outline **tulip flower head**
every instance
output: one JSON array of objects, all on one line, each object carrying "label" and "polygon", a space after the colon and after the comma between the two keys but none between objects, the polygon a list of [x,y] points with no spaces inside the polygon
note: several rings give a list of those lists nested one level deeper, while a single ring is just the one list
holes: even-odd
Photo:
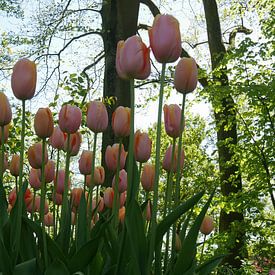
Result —
[{"label": "tulip flower head", "polygon": [[150,158],[152,146],[152,142],[147,133],[141,133],[139,129],[135,134],[134,137],[134,154],[136,161],[143,163],[147,161]]},{"label": "tulip flower head", "polygon": [[79,170],[81,174],[85,175],[89,175],[91,172],[92,163],[93,153],[92,151],[84,150],[83,150],[79,160],[78,162],[79,164]]},{"label": "tulip flower head", "polygon": [[64,148],[65,137],[63,132],[60,130],[59,126],[56,126],[53,130],[53,132],[49,139],[49,144],[54,148],[59,150]]},{"label": "tulip flower head", "polygon": [[45,226],[49,227],[54,225],[53,216],[53,214],[49,212],[44,216],[44,222]]},{"label": "tulip flower head", "polygon": [[71,192],[71,202],[73,207],[78,208],[79,206],[82,194],[84,192],[82,188],[73,188]]},{"label": "tulip flower head", "polygon": [[181,120],[181,108],[176,104],[167,105],[165,104],[163,109],[164,111],[164,116],[165,128],[166,132],[170,137],[175,138],[179,137],[180,136],[181,128],[181,124],[180,126]]},{"label": "tulip flower head", "polygon": [[[63,194],[64,190],[65,178],[65,171],[63,170],[59,170],[58,173],[57,182],[55,178],[55,182],[56,192],[60,194]],[[69,189],[71,184],[71,183],[69,178],[68,187]]]},{"label": "tulip flower head", "polygon": [[62,107],[59,113],[59,126],[60,128],[63,132],[72,134],[76,132],[79,128],[81,124],[81,120],[82,116],[81,111],[78,107],[67,104]]},{"label": "tulip flower head", "polygon": [[148,192],[153,190],[153,188],[155,177],[155,166],[151,164],[146,163],[143,168],[143,170],[141,176],[141,183],[143,187],[144,190]]},{"label": "tulip flower head", "polygon": [[113,188],[110,187],[106,188],[106,189],[104,193],[104,198],[103,196],[105,206],[108,208],[112,208],[113,204],[114,196],[114,192]]},{"label": "tulip flower head", "polygon": [[122,193],[120,193],[119,200],[120,204],[120,208],[125,205],[125,204],[127,197],[127,191],[126,191]]},{"label": "tulip flower head", "polygon": [[119,41],[117,45],[116,60],[116,69],[118,74],[120,78],[125,79],[133,79],[133,78],[142,80],[146,79],[149,75],[151,70],[150,59],[150,54],[149,56],[150,51],[142,41],[140,37],[135,35],[130,37],[125,41]]},{"label": "tulip flower head", "polygon": [[0,92],[0,126],[5,126],[9,124],[11,122],[12,116],[11,108],[7,97],[6,96],[3,92]]},{"label": "tulip flower head", "polygon": [[157,61],[161,63],[168,63],[176,61],[180,56],[182,48],[181,47],[181,38],[179,26],[179,23],[177,19],[170,15],[161,15],[159,14],[155,17],[152,28],[149,31],[150,46]]},{"label": "tulip flower head", "polygon": [[35,63],[25,58],[24,58],[16,62],[13,68],[13,71],[11,79],[11,86],[14,94],[17,99],[24,100],[30,99],[34,96],[36,85],[37,76],[36,67]]},{"label": "tulip flower head", "polygon": [[200,228],[200,232],[205,235],[209,235],[213,230],[214,229],[214,225],[212,217],[209,216],[205,216],[203,220]]},{"label": "tulip flower head", "polygon": [[[118,188],[118,192],[121,193],[125,192],[127,189],[127,172],[123,169],[119,171]],[[116,176],[114,176],[112,182],[112,186],[115,191],[115,180]]]},{"label": "tulip flower head", "polygon": [[[112,171],[116,171],[118,159],[119,148],[119,144],[114,144],[111,146],[107,146],[105,154],[105,161],[108,169]],[[120,169],[122,169],[124,168],[127,154],[128,153],[124,151],[124,147],[122,143],[121,147],[120,162]]]},{"label": "tulip flower head", "polygon": [[119,211],[119,219],[120,223],[122,223],[123,225],[124,222],[126,210],[125,206],[124,206],[120,208]]},{"label": "tulip flower head", "polygon": [[[176,145],[174,154],[173,165],[172,162],[172,144],[166,151],[165,156],[163,160],[162,166],[164,170],[169,171],[175,173],[177,169],[178,161],[178,146]],[[180,159],[180,169],[182,169],[184,162],[184,152],[185,151],[181,150]]]},{"label": "tulip flower head", "polygon": [[40,169],[37,169],[31,168],[29,176],[29,182],[32,187],[36,190],[40,189],[41,185],[40,173],[41,175]]},{"label": "tulip flower head", "polygon": [[47,138],[51,136],[53,132],[54,126],[52,113],[50,109],[48,108],[39,108],[39,109],[36,114],[34,120],[34,126],[36,135],[41,138]]},{"label": "tulip flower head", "polygon": [[114,112],[112,116],[112,126],[115,136],[120,137],[126,137],[130,135],[130,108],[121,106],[119,106]]},{"label": "tulip flower head", "polygon": [[102,102],[98,101],[92,101],[88,104],[87,115],[87,127],[95,133],[103,132],[107,129],[108,125],[108,115],[106,107]]},{"label": "tulip flower head", "polygon": [[[30,147],[29,146],[28,153],[28,159],[31,166],[32,167],[36,169],[40,169],[42,166],[42,144],[40,143],[35,143],[35,144]],[[46,146],[45,148],[45,153],[44,151],[45,159],[45,165],[48,161],[48,154]]]},{"label": "tulip flower head", "polygon": [[[80,149],[81,141],[82,143],[82,138],[80,132],[77,132],[70,135],[70,139],[69,148],[70,156],[76,156],[78,153]],[[69,136],[65,135],[64,150],[65,151],[67,152],[68,142],[68,137]]]},{"label": "tulip flower head", "polygon": [[19,171],[20,173],[19,169],[20,165],[20,156],[18,155],[13,155],[11,160],[9,169],[11,174],[12,175],[16,177],[19,176]]}]

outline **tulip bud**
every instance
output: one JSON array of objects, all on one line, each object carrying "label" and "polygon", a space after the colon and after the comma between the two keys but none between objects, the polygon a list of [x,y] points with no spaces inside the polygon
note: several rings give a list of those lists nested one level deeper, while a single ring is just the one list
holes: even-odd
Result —
[{"label": "tulip bud", "polygon": [[142,41],[140,37],[135,35],[131,37],[129,37],[126,41],[120,40],[117,45],[116,60],[116,69],[118,74],[120,78],[125,79],[129,79],[134,78],[142,80],[146,79],[149,75],[151,70],[150,57],[150,51]]},{"label": "tulip bud", "polygon": [[44,216],[44,222],[45,226],[49,227],[54,225],[53,216],[53,214],[49,212]]},{"label": "tulip bud", "polygon": [[[4,126],[4,143],[6,143],[8,139],[9,133],[10,124],[8,124]],[[0,127],[0,145],[2,145],[2,127]]]},{"label": "tulip bud", "polygon": [[53,132],[54,125],[53,121],[53,117],[50,109],[48,108],[39,108],[39,109],[36,114],[34,120],[34,126],[36,135],[40,138],[47,138],[51,136]]},{"label": "tulip bud", "polygon": [[40,189],[41,185],[40,174],[40,170],[32,168],[31,168],[29,176],[29,182],[32,187],[36,190]]},{"label": "tulip bud", "polygon": [[55,174],[55,162],[53,160],[49,160],[45,166],[45,182],[48,183],[52,182],[54,180]]},{"label": "tulip bud", "polygon": [[196,88],[198,79],[198,72],[197,65],[194,59],[192,58],[182,58],[177,65],[175,71],[174,84],[177,91],[181,93],[187,93],[191,92]]},{"label": "tulip bud", "polygon": [[[125,192],[127,189],[127,172],[123,169],[119,171],[118,188],[118,192],[121,193]],[[116,176],[114,176],[112,182],[112,186],[115,191],[115,180]]]},{"label": "tulip bud", "polygon": [[104,193],[104,198],[103,196],[105,206],[108,208],[112,208],[113,204],[114,196],[114,190],[110,187],[106,188],[106,189]]},{"label": "tulip bud", "polygon": [[108,115],[106,107],[102,102],[98,101],[92,101],[88,104],[87,117],[87,127],[95,133],[103,132],[107,129],[108,125]]},{"label": "tulip bud", "polygon": [[76,208],[78,208],[80,203],[81,198],[83,191],[83,189],[81,188],[73,188],[71,192],[71,198],[72,206]]},{"label": "tulip bud", "polygon": [[[37,143],[33,145],[28,149],[28,160],[31,166],[32,167],[36,169],[40,169],[42,166],[42,145],[41,143]],[[45,153],[44,151],[45,159],[45,165],[48,161],[48,154],[46,146],[45,148]]]},{"label": "tulip bud", "polygon": [[[174,155],[173,166],[172,163],[172,144],[167,150],[165,154],[165,156],[163,160],[162,166],[164,170],[169,171],[174,173],[177,171],[178,155],[178,147],[176,144]],[[181,154],[180,161],[180,169],[182,169],[184,162],[184,152],[182,149],[180,156]]]},{"label": "tulip bud", "polygon": [[12,116],[11,108],[7,97],[6,96],[3,92],[0,92],[0,126],[5,126],[9,124],[11,122]]},{"label": "tulip bud", "polygon": [[[56,178],[55,181],[54,181],[56,189],[56,192],[60,194],[63,194],[64,190],[65,178],[65,171],[63,170],[59,170],[58,173],[58,177],[56,182]],[[71,184],[71,183],[69,178],[68,187],[69,189]]]},{"label": "tulip bud", "polygon": [[[70,141],[69,148],[70,156],[76,156],[78,153],[80,149],[81,141],[82,143],[82,138],[80,132],[76,132],[76,133],[70,135]],[[67,135],[65,136],[64,151],[67,152],[68,142],[68,137]]]},{"label": "tulip bud", "polygon": [[112,126],[115,136],[120,137],[126,137],[130,135],[130,108],[126,107],[119,106],[114,112],[112,116]]},{"label": "tulip bud", "polygon": [[176,138],[180,136],[181,128],[181,124],[180,126],[181,120],[181,109],[178,105],[174,104],[168,105],[165,104],[163,108],[164,110],[164,114],[165,128],[167,135],[168,135],[173,138]]},{"label": "tulip bud", "polygon": [[127,195],[127,191],[126,191],[122,193],[121,192],[119,198],[120,204],[120,208],[124,206],[126,201]]},{"label": "tulip bud", "polygon": [[92,151],[84,150],[83,150],[79,160],[79,169],[80,173],[84,175],[88,175],[91,174],[92,163],[93,153]]},{"label": "tulip bud", "polygon": [[59,113],[59,126],[60,128],[63,132],[72,134],[76,132],[79,128],[81,124],[81,120],[82,116],[81,111],[78,107],[67,104],[62,107]]},{"label": "tulip bud", "polygon": [[143,168],[143,170],[141,176],[141,183],[144,189],[144,190],[148,192],[153,190],[154,183],[155,177],[155,166],[151,164],[146,163]]},{"label": "tulip bud", "polygon": [[100,166],[96,167],[95,166],[94,175],[94,184],[97,185],[102,185],[104,183],[105,177],[105,172],[104,167]]},{"label": "tulip bud", "polygon": [[119,219],[120,223],[124,224],[122,223],[124,223],[125,215],[126,210],[124,206],[120,208],[119,211]]},{"label": "tulip bud", "polygon": [[58,126],[56,127],[55,127],[52,134],[49,139],[49,144],[54,148],[59,150],[64,148],[65,137],[63,132],[62,132]]},{"label": "tulip bud", "polygon": [[[9,194],[8,199],[9,204],[13,207],[15,204],[17,196],[16,190],[14,187]],[[33,196],[29,188],[27,188],[24,194],[24,201],[26,206],[27,206],[31,203]]]},{"label": "tulip bud", "polygon": [[154,55],[157,61],[161,63],[168,63],[176,61],[180,56],[182,48],[181,47],[181,38],[179,26],[179,23],[177,19],[170,15],[162,15],[158,14],[155,18],[151,29],[149,29],[149,33],[150,45]]},{"label": "tulip bud", "polygon": [[134,136],[134,154],[136,161],[143,163],[147,161],[150,158],[152,146],[152,142],[147,133],[141,133],[140,130],[137,130]]},{"label": "tulip bud", "polygon": [[[114,171],[116,171],[118,159],[119,148],[119,144],[113,144],[111,148],[110,144],[109,146],[107,146],[105,154],[105,161],[107,166],[109,170]],[[122,169],[124,168],[127,154],[128,153],[124,151],[124,147],[122,143],[121,147],[120,162],[120,169]]]},{"label": "tulip bud", "polygon": [[15,176],[15,177],[19,176],[20,170],[19,172],[20,168],[19,170],[20,164],[20,156],[18,155],[13,155],[10,163],[10,168],[9,168],[11,175]]},{"label": "tulip bud", "polygon": [[208,235],[213,231],[214,227],[213,219],[209,216],[205,216],[203,220],[200,228],[200,232],[205,235]]}]

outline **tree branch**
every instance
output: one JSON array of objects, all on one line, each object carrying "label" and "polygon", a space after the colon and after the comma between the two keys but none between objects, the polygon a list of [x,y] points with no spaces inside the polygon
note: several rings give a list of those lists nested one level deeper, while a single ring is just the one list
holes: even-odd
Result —
[{"label": "tree branch", "polygon": [[235,39],[237,34],[239,33],[243,33],[247,35],[252,33],[254,31],[243,26],[238,26],[236,27],[230,32],[229,37],[229,43],[230,47],[235,47]]}]

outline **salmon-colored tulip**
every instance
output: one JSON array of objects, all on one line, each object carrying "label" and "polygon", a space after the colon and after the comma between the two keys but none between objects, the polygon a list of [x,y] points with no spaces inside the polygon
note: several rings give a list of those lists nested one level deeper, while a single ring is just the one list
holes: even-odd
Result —
[{"label": "salmon-colored tulip", "polygon": [[21,100],[25,100],[30,99],[34,96],[36,85],[37,76],[36,67],[35,63],[25,58],[24,58],[16,62],[13,68],[13,71],[11,79],[11,86],[15,97]]},{"label": "salmon-colored tulip", "polygon": [[45,166],[45,182],[48,183],[52,182],[54,180],[55,174],[55,162],[52,160],[48,160],[47,164]]},{"label": "salmon-colored tulip", "polygon": [[81,124],[81,120],[82,116],[81,111],[78,107],[67,104],[62,107],[59,113],[59,126],[60,128],[63,132],[72,134],[76,132],[79,128]]},{"label": "salmon-colored tulip", "polygon": [[155,166],[151,164],[146,163],[143,168],[143,170],[141,176],[141,183],[145,191],[149,191],[148,192],[153,190],[154,181],[155,177]]},{"label": "salmon-colored tulip", "polygon": [[[65,178],[65,171],[63,170],[59,170],[58,172],[57,183],[55,178],[55,182],[56,192],[60,194],[63,194],[64,190]],[[68,183],[69,189],[70,187],[70,183],[71,185],[70,178]]]},{"label": "salmon-colored tulip", "polygon": [[12,175],[16,177],[19,176],[20,168],[19,170],[20,164],[20,156],[18,155],[13,155],[11,160],[9,169],[11,174]]},{"label": "salmon-colored tulip", "polygon": [[[81,141],[82,143],[82,138],[80,132],[77,132],[70,135],[70,141],[69,148],[70,156],[76,156],[78,153],[80,149]],[[65,151],[67,152],[68,142],[68,137],[69,136],[65,135],[64,150]]]},{"label": "salmon-colored tulip", "polygon": [[165,128],[167,135],[168,135],[173,138],[176,138],[180,136],[181,128],[181,124],[180,126],[181,120],[181,109],[177,104],[173,104],[167,105],[165,104],[163,108],[164,112],[164,116]]},{"label": "salmon-colored tulip", "polygon": [[91,174],[91,169],[92,165],[93,151],[83,150],[79,160],[78,162],[79,164],[79,169],[80,173],[84,175],[88,175]]},{"label": "salmon-colored tulip", "polygon": [[47,138],[51,136],[53,132],[54,126],[53,118],[51,110],[48,108],[39,108],[39,109],[36,114],[34,120],[34,127],[36,135],[40,138]]},{"label": "salmon-colored tulip", "polygon": [[120,137],[126,137],[130,135],[130,108],[121,106],[117,107],[112,116],[112,126],[115,136]]},{"label": "salmon-colored tulip", "polygon": [[97,185],[102,185],[104,183],[105,177],[105,172],[104,167],[100,166],[96,167],[95,166],[94,175],[94,184]]},{"label": "salmon-colored tulip", "polygon": [[200,228],[200,232],[205,235],[209,235],[213,230],[214,229],[214,225],[212,217],[209,216],[205,216],[203,220]]},{"label": "salmon-colored tulip", "polygon": [[45,226],[49,227],[54,225],[53,216],[54,215],[50,212],[48,212],[44,217],[44,222]]},{"label": "salmon-colored tulip", "polygon": [[[112,171],[116,171],[118,159],[119,145],[120,144],[114,144],[111,146],[107,146],[105,154],[105,161],[108,168],[108,169]],[[127,154],[128,153],[124,151],[124,147],[122,143],[121,149],[120,160],[120,169],[122,169],[124,168]]]},{"label": "salmon-colored tulip", "polygon": [[198,72],[197,65],[194,59],[192,58],[182,58],[178,63],[175,70],[174,84],[177,91],[181,93],[186,93],[191,92],[196,88],[198,79]]},{"label": "salmon-colored tulip", "polygon": [[[163,160],[162,166],[164,170],[168,171],[173,172],[175,173],[177,169],[178,157],[178,148],[176,144],[175,150],[173,163],[173,167],[172,164],[172,144],[166,151],[165,156]],[[182,169],[184,162],[184,152],[182,149],[181,153],[180,164],[180,169]]]},{"label": "salmon-colored tulip", "polygon": [[54,129],[52,134],[49,139],[49,144],[54,148],[59,150],[64,148],[65,137],[64,133],[60,130],[59,126],[56,126]]},{"label": "salmon-colored tulip", "polygon": [[108,123],[108,115],[106,107],[102,102],[98,101],[92,101],[88,104],[87,117],[87,127],[95,133],[103,132],[107,129]]},{"label": "salmon-colored tulip", "polygon": [[[127,172],[123,169],[119,171],[118,188],[118,192],[121,193],[125,192],[127,189]],[[115,191],[115,180],[116,176],[114,176],[112,182],[112,186]]]},{"label": "salmon-colored tulip", "polygon": [[120,223],[124,223],[125,216],[126,210],[125,206],[124,206],[120,208],[119,211],[119,219]]},{"label": "salmon-colored tulip", "polygon": [[31,168],[29,176],[29,182],[32,187],[36,190],[40,189],[41,185],[40,172],[41,174],[40,169],[37,169]]},{"label": "salmon-colored tulip", "polygon": [[83,192],[83,188],[73,188],[71,191],[71,198],[72,206],[76,208],[78,208],[80,203],[81,197]]},{"label": "salmon-colored tulip", "polygon": [[127,198],[127,191],[126,191],[122,193],[121,193],[119,197],[120,203],[120,208],[124,206]]},{"label": "salmon-colored tulip", "polygon": [[[35,213],[36,212],[40,212],[40,204],[41,198],[38,194],[36,197],[35,195],[34,206],[34,210],[33,208],[33,198],[31,202],[32,203],[29,203],[27,207],[27,211],[31,214],[33,209]],[[49,211],[49,207],[48,202],[49,201],[45,200],[45,204],[43,205],[45,205],[44,212],[45,216]]]},{"label": "salmon-colored tulip", "polygon": [[57,205],[62,205],[62,197],[63,199],[62,194],[60,194],[56,192],[55,191],[55,195],[53,192],[52,197],[53,202]]},{"label": "salmon-colored tulip", "polygon": [[11,122],[12,116],[11,108],[7,97],[3,92],[0,92],[0,126],[5,126],[9,124]]},{"label": "salmon-colored tulip", "polygon": [[[17,188],[13,188],[9,194],[8,198],[9,204],[13,207],[15,204],[17,196],[16,189]],[[24,194],[24,201],[26,206],[27,206],[31,203],[33,196],[33,195],[30,190],[31,189],[27,188]]]},{"label": "salmon-colored tulip", "polygon": [[154,19],[153,25],[149,32],[150,45],[154,55],[157,61],[161,63],[167,63],[176,61],[180,56],[182,48],[181,47],[181,38],[179,26],[179,23],[177,19],[170,15],[162,15],[158,14]]},{"label": "salmon-colored tulip", "polygon": [[147,78],[151,72],[150,55],[150,51],[142,41],[140,37],[135,35],[131,37],[129,37],[126,41],[120,40],[117,45],[116,60],[116,69],[118,74],[120,78],[125,79],[129,79],[134,78],[142,80]]},{"label": "salmon-colored tulip", "polygon": [[104,198],[103,196],[105,206],[108,208],[112,208],[113,204],[114,196],[114,192],[113,188],[110,187],[106,188],[106,189],[104,193]]},{"label": "salmon-colored tulip", "polygon": [[[31,166],[32,167],[36,169],[40,169],[42,166],[42,144],[40,143],[35,143],[35,144],[30,147],[29,146],[28,153],[28,160]],[[46,146],[45,148],[45,153],[44,151],[45,157],[45,165],[48,161],[48,154]]]},{"label": "salmon-colored tulip", "polygon": [[[4,126],[4,143],[6,143],[8,139],[9,133],[10,124],[8,124]],[[0,127],[0,146],[2,143],[2,127]]]},{"label": "salmon-colored tulip", "polygon": [[[105,205],[104,204],[104,200],[101,196],[100,198],[99,196],[98,201],[96,204],[96,199],[93,199],[92,202],[92,208],[93,210],[97,207],[97,211],[100,212],[104,211],[103,210]],[[88,203],[88,208],[89,206],[89,201]],[[98,207],[96,206],[98,205]]]},{"label": "salmon-colored tulip", "polygon": [[134,154],[136,161],[143,163],[147,161],[150,158],[152,146],[152,142],[147,133],[141,133],[140,130],[137,130],[134,136]]}]

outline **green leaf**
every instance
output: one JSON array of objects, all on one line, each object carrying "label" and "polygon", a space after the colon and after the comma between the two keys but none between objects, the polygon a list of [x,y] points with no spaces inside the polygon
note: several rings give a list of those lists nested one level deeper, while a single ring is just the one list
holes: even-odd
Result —
[{"label": "green leaf", "polygon": [[10,260],[10,257],[6,249],[2,240],[0,240],[0,270],[2,270],[4,274],[11,274],[12,266],[12,264]]},{"label": "green leaf", "polygon": [[58,259],[55,259],[46,270],[45,273],[45,275],[51,275],[55,274],[62,275],[69,275],[70,273],[66,266],[63,262]]},{"label": "green leaf", "polygon": [[205,191],[202,191],[195,195],[184,203],[179,206],[172,212],[163,219],[158,225],[156,231],[156,246],[158,246],[160,244],[162,240],[164,235],[174,222],[183,214],[193,207],[200,199],[203,196],[204,192]]},{"label": "green leaf", "polygon": [[14,272],[11,274],[16,275],[27,275],[31,274],[42,275],[42,273],[38,268],[38,267],[37,263],[36,258],[34,258],[27,261],[21,263],[15,266]]},{"label": "green leaf", "polygon": [[220,256],[216,256],[207,261],[198,267],[197,266],[196,273],[199,275],[206,275],[211,273],[211,271],[215,269],[220,263],[225,256],[226,255],[218,255]]},{"label": "green leaf", "polygon": [[86,243],[87,239],[87,206],[85,196],[83,192],[82,194],[79,207],[78,208],[77,230],[77,241],[76,239],[77,248],[80,247],[81,247]]},{"label": "green leaf", "polygon": [[8,203],[7,203],[5,190],[2,182],[0,182],[0,233],[2,237],[2,229],[5,224],[6,223],[8,219],[8,215],[7,211]]}]

